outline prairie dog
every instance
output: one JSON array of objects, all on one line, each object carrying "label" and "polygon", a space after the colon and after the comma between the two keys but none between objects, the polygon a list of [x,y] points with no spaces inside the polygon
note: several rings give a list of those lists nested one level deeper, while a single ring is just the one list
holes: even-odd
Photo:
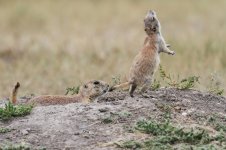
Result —
[{"label": "prairie dog", "polygon": [[144,29],[147,35],[145,39],[143,47],[135,57],[132,64],[131,69],[130,67],[128,82],[123,83],[110,88],[110,92],[111,91],[115,89],[123,87],[130,86],[129,91],[130,96],[133,97],[133,94],[137,86],[141,86],[141,92],[145,92],[147,90],[148,86],[150,86],[153,79],[154,74],[157,69],[159,65],[160,61],[159,53],[163,52],[174,56],[175,52],[170,50],[168,44],[166,44],[164,39],[161,34],[161,26],[159,21],[154,11],[150,10],[147,14],[144,20]]},{"label": "prairie dog", "polygon": [[[108,91],[109,86],[106,82],[97,80],[93,80],[86,83],[81,86],[78,94],[74,96],[56,95],[43,95],[35,97],[27,101],[26,104],[30,104],[46,106],[49,105],[64,105],[66,104],[79,102],[86,103],[93,102],[98,96],[102,95]],[[18,90],[20,86],[19,81],[15,86],[13,90],[12,97],[12,103],[15,104],[17,103],[17,98],[16,100]]]}]

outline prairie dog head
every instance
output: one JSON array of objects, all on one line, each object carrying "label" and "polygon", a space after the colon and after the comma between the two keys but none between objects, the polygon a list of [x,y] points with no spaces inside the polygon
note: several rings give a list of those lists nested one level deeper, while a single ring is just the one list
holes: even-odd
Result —
[{"label": "prairie dog head", "polygon": [[90,81],[81,86],[80,87],[79,94],[84,97],[91,99],[89,100],[93,100],[97,97],[101,95],[102,95],[108,91],[109,86],[106,82],[98,80],[94,80]]},{"label": "prairie dog head", "polygon": [[160,27],[161,29],[160,24],[160,22],[159,22],[155,11],[151,10],[150,9],[144,19],[144,29],[148,36],[149,35],[153,34],[155,33],[159,33],[160,31]]}]

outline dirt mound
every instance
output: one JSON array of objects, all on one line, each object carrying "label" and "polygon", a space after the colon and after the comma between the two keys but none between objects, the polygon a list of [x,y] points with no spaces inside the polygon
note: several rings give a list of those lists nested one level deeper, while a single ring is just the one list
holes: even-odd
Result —
[{"label": "dirt mound", "polygon": [[147,119],[152,119],[160,122],[164,119],[168,119],[174,124],[183,127],[192,127],[197,126],[202,127],[208,130],[212,130],[214,128],[207,125],[208,118],[214,115],[218,122],[225,124],[226,122],[226,100],[223,96],[218,96],[194,90],[179,90],[171,88],[164,88],[154,91],[149,91],[143,95],[135,94],[134,98],[129,97],[128,92],[114,92],[108,93],[98,98],[96,102],[87,105],[78,103],[70,104],[63,106],[55,105],[57,106],[38,107],[34,108],[31,114],[25,117],[17,118],[7,122],[0,122],[0,127],[10,129],[10,131],[5,133],[0,133],[0,146],[4,147],[6,145],[24,142],[28,144],[33,149],[38,149],[42,148],[51,149],[88,149],[99,150],[122,149],[113,143],[119,143],[123,141],[133,140],[137,140],[141,141],[148,138],[147,134],[131,131],[138,120]]}]

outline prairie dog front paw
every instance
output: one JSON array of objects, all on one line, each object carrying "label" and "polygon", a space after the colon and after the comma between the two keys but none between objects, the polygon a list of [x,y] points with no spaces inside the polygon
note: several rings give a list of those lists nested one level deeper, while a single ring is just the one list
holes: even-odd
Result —
[{"label": "prairie dog front paw", "polygon": [[174,51],[170,51],[169,53],[168,51],[168,54],[173,55],[175,55],[175,52]]}]

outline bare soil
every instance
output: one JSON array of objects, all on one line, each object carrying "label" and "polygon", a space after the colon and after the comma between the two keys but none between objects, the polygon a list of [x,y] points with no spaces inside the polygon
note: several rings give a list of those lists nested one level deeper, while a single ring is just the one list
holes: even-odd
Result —
[{"label": "bare soil", "polygon": [[155,91],[149,91],[143,95],[136,93],[134,98],[129,97],[128,92],[119,91],[108,93],[98,98],[95,103],[87,104],[75,103],[62,106],[58,105],[52,106],[35,107],[30,115],[24,117],[16,118],[7,122],[0,122],[0,127],[6,127],[14,130],[7,133],[0,133],[0,147],[10,143],[19,143],[24,142],[30,145],[31,149],[38,149],[42,148],[51,149],[65,149],[88,150],[103,150],[120,149],[115,143],[128,140],[142,140],[148,137],[140,132],[130,132],[130,131],[137,121],[144,118],[150,118],[161,121],[165,116],[166,112],[170,111],[171,117],[171,121],[179,126],[187,126],[191,127],[196,126],[202,126],[210,130],[212,129],[204,125],[206,121],[210,116],[217,116],[222,123],[226,123],[226,97],[218,96],[194,90],[180,90],[172,88],[162,88]]}]

